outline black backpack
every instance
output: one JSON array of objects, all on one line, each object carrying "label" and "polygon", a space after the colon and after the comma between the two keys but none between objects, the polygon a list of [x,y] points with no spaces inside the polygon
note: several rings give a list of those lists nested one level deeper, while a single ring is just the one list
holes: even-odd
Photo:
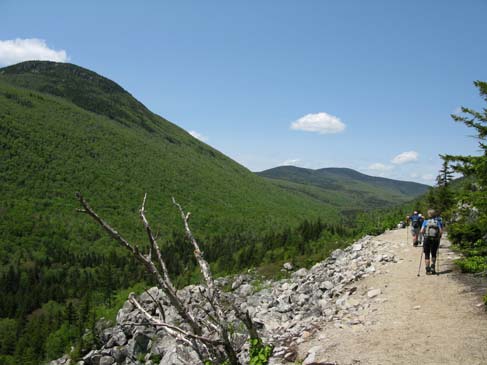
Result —
[{"label": "black backpack", "polygon": [[419,228],[420,226],[420,219],[419,215],[416,215],[416,214],[411,217],[412,225],[413,228]]},{"label": "black backpack", "polygon": [[438,221],[436,218],[431,218],[433,219],[428,219],[425,229],[425,236],[429,238],[436,239],[438,239],[440,235],[440,229]]}]

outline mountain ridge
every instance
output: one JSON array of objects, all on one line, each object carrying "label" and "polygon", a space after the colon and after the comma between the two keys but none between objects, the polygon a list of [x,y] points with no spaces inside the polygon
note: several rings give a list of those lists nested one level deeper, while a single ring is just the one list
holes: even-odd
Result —
[{"label": "mountain ridge", "polygon": [[[27,61],[0,69],[0,76],[5,80],[17,86],[64,98],[72,102],[79,107],[97,114],[104,115],[129,127],[128,121],[151,132],[155,132],[154,128],[161,127],[159,118],[175,127],[182,129],[169,121],[153,113],[126,90],[115,82],[93,71],[74,64],[48,61]],[[126,112],[128,107],[133,112]]]},{"label": "mountain ridge", "polygon": [[[315,189],[315,193],[330,193],[334,191],[345,196],[355,196],[362,195],[373,207],[388,206],[398,203],[405,202],[425,193],[430,187],[428,185],[417,183],[367,175],[349,168],[340,168],[332,167],[316,169],[310,169],[293,166],[279,166],[261,172],[257,172],[258,175],[279,183],[285,182],[293,185],[293,189],[303,191],[311,188]],[[368,207],[363,205],[359,207],[365,209]]]}]

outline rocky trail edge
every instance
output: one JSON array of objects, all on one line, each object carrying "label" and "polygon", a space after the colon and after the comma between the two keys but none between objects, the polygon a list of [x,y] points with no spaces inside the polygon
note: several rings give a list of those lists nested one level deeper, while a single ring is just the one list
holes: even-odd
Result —
[{"label": "rocky trail edge", "polygon": [[357,318],[347,320],[348,314],[341,318],[325,322],[313,336],[300,344],[298,351],[298,360],[303,360],[303,365],[316,364],[359,365],[402,364],[439,365],[448,364],[487,364],[487,314],[480,295],[486,293],[487,280],[461,274],[453,263],[459,256],[450,250],[450,244],[447,239],[442,239],[439,254],[439,275],[425,275],[424,260],[422,265],[419,278],[417,275],[422,247],[413,247],[410,240],[406,242],[407,237],[406,228],[387,232],[373,239],[386,243],[379,246],[379,255],[381,250],[394,251],[395,263],[389,264],[371,275],[353,282],[354,294],[349,296],[348,301],[355,297],[355,303],[359,310],[350,312]]}]

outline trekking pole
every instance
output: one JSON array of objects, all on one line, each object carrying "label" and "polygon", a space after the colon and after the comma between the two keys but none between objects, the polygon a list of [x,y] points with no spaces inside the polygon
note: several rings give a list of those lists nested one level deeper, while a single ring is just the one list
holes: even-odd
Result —
[{"label": "trekking pole", "polygon": [[422,263],[423,251],[423,249],[421,249],[421,253],[419,265],[417,276],[418,277],[420,276],[420,272]]},{"label": "trekking pole", "polygon": [[438,243],[438,247],[436,255],[436,260],[435,264],[436,268],[436,273],[438,276],[440,271],[439,260],[440,243],[439,241]]}]

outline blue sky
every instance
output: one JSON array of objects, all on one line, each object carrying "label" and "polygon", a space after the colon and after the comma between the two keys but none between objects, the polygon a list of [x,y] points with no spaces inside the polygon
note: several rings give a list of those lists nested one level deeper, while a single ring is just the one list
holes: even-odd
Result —
[{"label": "blue sky", "polygon": [[142,1],[44,1],[0,0],[0,67],[39,51],[48,58],[65,60],[93,70],[117,82],[152,110],[196,135],[253,171],[259,171],[287,163],[309,168],[350,167],[369,174],[428,183],[432,183],[440,165],[438,154],[478,154],[477,141],[471,137],[473,131],[451,120],[450,115],[461,105],[479,109],[485,106],[473,85],[474,80],[487,80],[487,49],[485,45],[487,2],[483,0],[446,1],[297,1]]}]

